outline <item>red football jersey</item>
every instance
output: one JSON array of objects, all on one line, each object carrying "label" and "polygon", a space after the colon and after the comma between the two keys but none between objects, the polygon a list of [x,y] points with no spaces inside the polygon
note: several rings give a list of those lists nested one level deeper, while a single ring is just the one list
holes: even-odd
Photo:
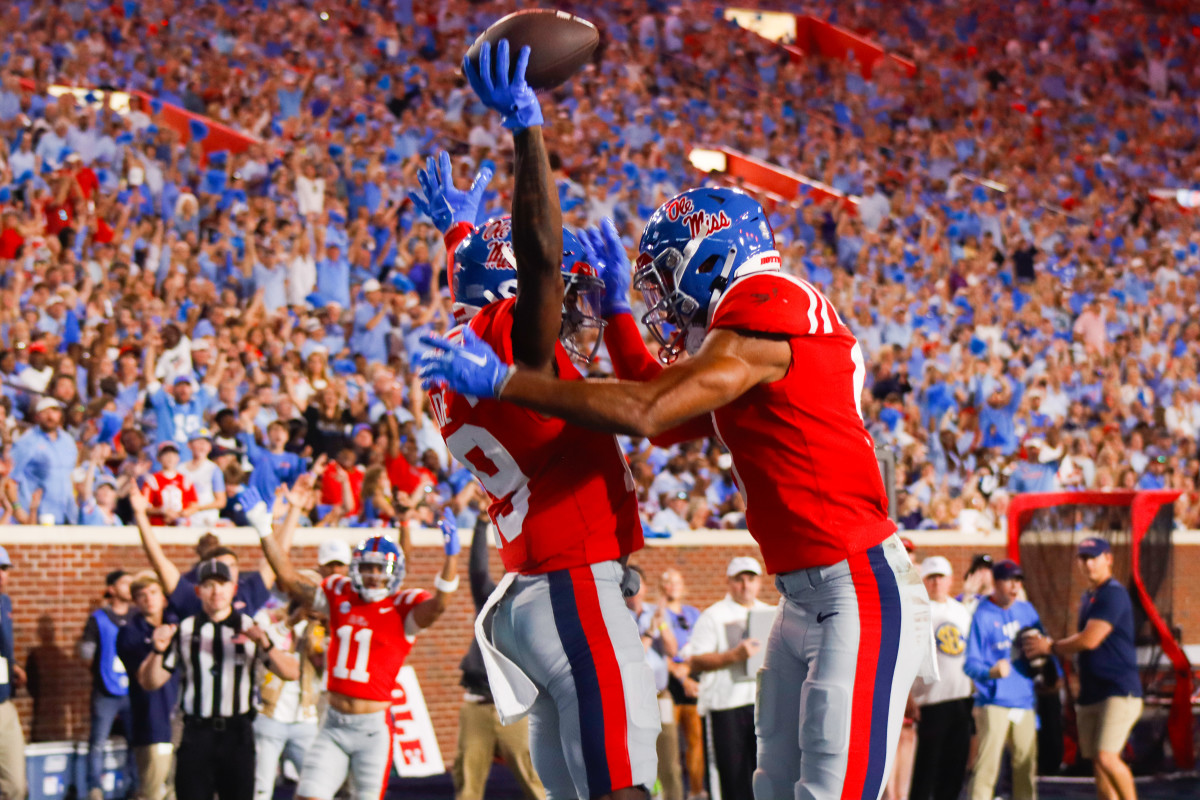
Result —
[{"label": "red football jersey", "polygon": [[[176,472],[169,477],[163,472],[159,472],[146,477],[142,490],[152,507],[175,512],[180,512],[185,508],[198,502],[196,490],[191,480],[184,473]],[[149,513],[148,518],[152,525],[165,525],[165,518],[159,514]]]},{"label": "red football jersey", "polygon": [[327,684],[329,690],[350,697],[368,700],[390,700],[400,671],[419,630],[411,616],[412,609],[433,595],[424,589],[408,589],[373,603],[368,603],[358,595],[347,576],[331,575],[324,580],[319,590],[314,609],[328,613],[330,642],[327,654]]},{"label": "red football jersey", "polygon": [[717,433],[732,455],[735,478],[745,501],[747,526],[760,546],[768,572],[777,573],[834,564],[881,542],[897,529],[887,516],[887,500],[872,440],[863,423],[860,405],[865,375],[863,356],[856,340],[827,299],[810,283],[779,272],[759,273],[737,280],[719,301],[709,328],[724,328],[789,335],[793,362],[785,378],[770,384],[761,384],[712,414]]},{"label": "red football jersey", "polygon": [[[478,478],[492,500],[489,513],[500,534],[500,550],[506,570],[527,574],[536,574],[618,559],[642,547],[643,539],[632,475],[614,436],[591,431],[509,404],[460,396],[447,389],[431,391],[430,400],[449,451]],[[511,336],[515,298],[489,303],[469,323],[472,330],[493,348],[504,362],[513,363]],[[555,345],[558,375],[565,380],[582,379],[562,345]]]}]

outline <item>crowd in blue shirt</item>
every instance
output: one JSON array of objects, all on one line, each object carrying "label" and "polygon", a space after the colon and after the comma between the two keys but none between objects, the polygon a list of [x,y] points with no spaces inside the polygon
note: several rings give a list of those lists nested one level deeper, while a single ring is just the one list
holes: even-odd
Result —
[{"label": "crowd in blue shirt", "polygon": [[[914,60],[918,71],[816,57],[792,62],[783,50],[722,20],[717,4],[608,0],[579,7],[604,33],[597,61],[543,103],[566,224],[581,227],[612,216],[631,250],[649,213],[674,192],[705,180],[687,161],[693,145],[724,145],[818,180],[857,200],[858,213],[809,195],[766,203],[786,268],[820,286],[861,341],[868,364],[862,411],[873,436],[897,455],[898,514],[904,527],[1002,529],[1009,495],[1028,491],[1171,487],[1185,490],[1176,518],[1199,528],[1200,334],[1200,244],[1188,191],[1200,191],[1198,19],[1124,0],[1066,3],[1049,9],[952,3],[815,3],[808,9]],[[60,4],[11,3],[0,36],[0,327],[6,520],[76,522],[108,478],[118,499],[158,466],[158,446],[172,441],[186,463],[196,436],[234,457],[248,491],[267,504],[318,456],[349,450],[343,472],[386,468],[393,491],[430,484],[430,503],[453,502],[468,526],[481,503],[447,453],[408,371],[425,335],[451,326],[442,237],[407,199],[425,157],[443,146],[453,152],[460,185],[486,160],[497,171],[482,200],[481,219],[505,213],[513,190],[506,136],[457,74],[466,45],[509,6],[450,0],[426,8],[407,0],[366,0],[326,12],[289,0],[229,0],[184,4],[79,0]],[[626,441],[647,524],[662,529],[740,526],[742,508],[719,444],[704,443],[665,450]],[[217,123],[256,139],[244,152],[204,151]],[[163,114],[169,104],[199,115],[184,145]],[[59,427],[40,425],[36,407],[46,397],[62,403]],[[152,102],[125,110],[108,90],[146,91]],[[287,444],[270,448],[269,425],[286,424]],[[80,94],[55,97],[51,85],[82,87]],[[343,506],[351,519],[377,502]]]}]

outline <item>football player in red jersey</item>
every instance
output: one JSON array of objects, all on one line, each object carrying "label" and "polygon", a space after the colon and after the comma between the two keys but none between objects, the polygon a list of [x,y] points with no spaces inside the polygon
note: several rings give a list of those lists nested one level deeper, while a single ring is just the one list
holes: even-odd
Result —
[{"label": "football player in red jersey", "polygon": [[421,359],[425,381],[481,398],[498,398],[596,430],[649,437],[698,416],[710,415],[717,434],[732,456],[734,473],[746,503],[747,524],[784,599],[768,642],[758,697],[758,766],[754,783],[755,799],[878,797],[890,771],[908,691],[919,670],[931,664],[928,597],[887,514],[886,497],[871,439],[861,419],[860,401],[865,371],[860,347],[827,299],[811,284],[783,273],[766,214],[758,203],[737,189],[707,188],[684,192],[657,209],[644,230],[634,282],[649,307],[644,320],[662,343],[661,357],[670,364],[683,349],[692,355],[647,381],[563,381],[543,371],[509,365],[468,332],[459,345],[430,339],[426,343],[442,348]]},{"label": "football player in red jersey", "polygon": [[[441,616],[458,585],[457,570],[458,537],[453,523],[443,525],[446,557],[442,570],[435,580],[435,594],[416,588],[402,590],[406,563],[401,547],[383,535],[366,538],[353,553],[348,576],[330,575],[317,585],[303,578],[273,536],[262,537],[262,548],[277,577],[278,585],[293,598],[329,620],[330,641],[327,653],[329,706],[318,735],[306,753],[296,794],[297,800],[331,800],[350,773],[354,777],[354,800],[382,800],[391,768],[392,741],[389,709],[398,674],[419,632],[433,624]],[[289,494],[290,506],[283,525],[295,527],[301,513],[314,506],[313,475],[302,476]]]},{"label": "football player in red jersey", "polygon": [[[475,474],[489,494],[506,574],[478,619],[476,631],[502,722],[530,713],[531,758],[550,798],[644,798],[658,771],[655,744],[660,729],[653,676],[622,594],[625,558],[643,544],[633,479],[615,438],[497,403],[435,388],[430,399],[450,451]],[[586,361],[599,345],[600,313],[611,327],[633,337],[610,349],[617,372],[634,378],[658,371],[627,309],[611,305],[581,240],[561,228],[561,212],[542,132],[541,107],[523,79],[527,52],[523,52],[509,83],[507,43],[499,44],[494,79],[486,45],[478,69],[465,63],[464,70],[482,102],[501,113],[514,138],[515,180],[512,217],[492,220],[457,246],[453,283],[456,318],[470,324],[455,331],[486,339],[506,360],[574,382],[582,379],[571,357]],[[423,177],[424,205],[433,210],[448,205],[439,194],[449,181],[449,159],[442,159],[440,175],[430,168]],[[628,275],[613,278],[627,287]]]}]

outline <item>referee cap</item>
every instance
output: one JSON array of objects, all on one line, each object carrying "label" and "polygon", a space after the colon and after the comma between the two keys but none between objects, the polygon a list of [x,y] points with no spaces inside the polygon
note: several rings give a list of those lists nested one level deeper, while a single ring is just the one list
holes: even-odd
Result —
[{"label": "referee cap", "polygon": [[224,581],[231,581],[232,577],[231,572],[227,564],[215,558],[211,558],[202,562],[199,566],[197,574],[197,583],[202,584],[206,581],[212,579]]}]

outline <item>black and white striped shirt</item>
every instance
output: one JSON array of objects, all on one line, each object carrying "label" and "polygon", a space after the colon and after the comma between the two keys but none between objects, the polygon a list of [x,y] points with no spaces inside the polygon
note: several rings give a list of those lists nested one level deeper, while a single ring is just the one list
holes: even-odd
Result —
[{"label": "black and white striped shirt", "polygon": [[252,711],[253,670],[258,648],[254,642],[240,633],[254,625],[252,617],[235,611],[220,622],[214,622],[202,612],[183,620],[163,659],[163,668],[173,672],[181,668],[180,704],[184,715],[204,718],[241,716]]}]

